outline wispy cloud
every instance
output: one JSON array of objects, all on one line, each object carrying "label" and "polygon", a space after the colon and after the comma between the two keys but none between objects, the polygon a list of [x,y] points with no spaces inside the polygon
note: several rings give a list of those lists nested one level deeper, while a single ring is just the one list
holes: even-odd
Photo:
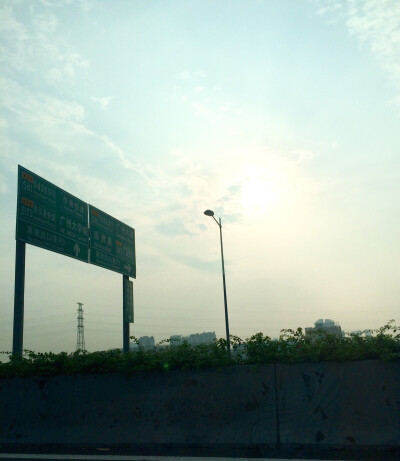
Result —
[{"label": "wispy cloud", "polygon": [[395,84],[399,92],[400,90],[400,2],[396,0],[367,0],[364,2],[351,2],[352,6],[349,10],[347,24],[351,33],[355,35],[362,41],[369,43],[372,51],[378,58],[390,78]]},{"label": "wispy cloud", "polygon": [[102,109],[104,109],[108,107],[110,103],[113,98],[112,96],[108,96],[104,97],[92,97],[91,100],[100,105]]},{"label": "wispy cloud", "polygon": [[227,103],[225,103],[219,106],[218,111],[227,113],[225,112],[233,113],[237,115],[241,113],[241,110],[236,107],[233,103],[229,102]]},{"label": "wispy cloud", "polygon": [[308,149],[304,149],[298,148],[298,149],[291,150],[289,154],[293,157],[295,162],[299,164],[308,162],[317,156],[317,154],[315,151]]},{"label": "wispy cloud", "polygon": [[69,101],[63,100],[39,93],[33,93],[25,88],[14,80],[6,78],[0,78],[0,87],[3,89],[2,100],[3,107],[16,114],[29,122],[44,123],[52,124],[58,121],[71,122],[82,122],[85,115],[85,111],[83,106],[74,101]]},{"label": "wispy cloud", "polygon": [[178,77],[181,80],[187,80],[191,78],[191,76],[190,72],[186,71],[182,71],[182,73],[181,71]]},{"label": "wispy cloud", "polygon": [[8,187],[6,179],[1,173],[0,176],[0,194],[4,194],[8,189]]},{"label": "wispy cloud", "polygon": [[210,113],[210,109],[204,104],[197,101],[193,101],[195,102],[191,103],[191,107],[193,108],[196,115],[202,116],[207,115]]},{"label": "wispy cloud", "polygon": [[182,80],[197,79],[203,79],[207,77],[207,75],[203,70],[199,70],[193,71],[194,70],[188,71],[190,70],[184,70],[178,74],[178,79]]},{"label": "wispy cloud", "polygon": [[0,32],[2,40],[0,42],[0,61],[2,64],[4,70],[5,66],[9,65],[14,69],[21,69],[24,65],[24,61],[20,59],[21,55],[24,51],[24,47],[31,35],[25,26],[14,18],[12,6],[3,3],[0,9]]},{"label": "wispy cloud", "polygon": [[165,220],[161,222],[156,225],[156,230],[165,235],[166,236],[170,236],[189,235],[193,235],[193,233],[189,231],[186,227],[185,222],[181,219],[168,219],[170,220]]},{"label": "wispy cloud", "polygon": [[[75,51],[59,32],[59,21],[47,6],[40,3],[31,3],[30,8],[26,8],[26,4],[22,2],[6,2],[0,6],[1,61],[4,75],[19,77],[23,80],[31,77],[36,79],[39,74],[42,80],[52,85],[71,83],[75,78],[78,71],[89,67],[89,60]],[[23,8],[26,17],[23,23],[17,19],[19,10]]]},{"label": "wispy cloud", "polygon": [[[151,179],[143,168],[129,159],[122,149],[111,139],[107,136],[89,129],[85,124],[85,110],[83,106],[74,101],[63,100],[38,93],[34,94],[12,80],[6,79],[0,79],[0,86],[3,90],[3,107],[18,117],[19,126],[24,128],[26,136],[36,139],[36,142],[46,147],[45,152],[49,149],[57,155],[68,153],[68,158],[63,158],[66,164],[75,162],[78,157],[81,164],[95,161],[93,148],[95,148],[97,158],[101,158],[101,155],[108,157],[110,164],[115,156],[123,168],[134,172],[150,183]],[[36,161],[40,162],[41,155],[38,151]],[[86,151],[86,155],[82,157],[82,150]]]},{"label": "wispy cloud", "polygon": [[230,127],[227,127],[227,132],[228,136],[233,137],[242,136],[244,133],[244,131],[238,128],[232,126],[228,126]]},{"label": "wispy cloud", "polygon": [[327,18],[329,22],[344,22],[347,26],[350,34],[354,36],[362,43],[368,44],[372,52],[376,57],[389,78],[393,83],[396,89],[397,95],[393,101],[398,101],[400,97],[400,2],[397,0],[352,0],[346,1],[340,0],[324,1],[316,0],[317,14]]}]

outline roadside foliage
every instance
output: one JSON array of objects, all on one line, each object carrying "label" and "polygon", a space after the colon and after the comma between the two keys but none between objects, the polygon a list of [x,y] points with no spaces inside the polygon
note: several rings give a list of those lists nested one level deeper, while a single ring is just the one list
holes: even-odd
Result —
[{"label": "roadside foliage", "polygon": [[8,361],[0,364],[0,378],[35,376],[46,376],[82,373],[130,373],[140,371],[150,372],[160,370],[167,372],[174,369],[221,367],[230,365],[276,363],[318,362],[323,361],[342,362],[375,359],[386,360],[400,360],[400,328],[396,326],[394,320],[390,320],[387,324],[377,330],[352,333],[339,337],[321,331],[307,337],[301,328],[282,330],[278,339],[272,339],[260,332],[244,340],[236,336],[230,336],[231,355],[227,353],[227,339],[217,339],[213,343],[193,346],[185,342],[176,345],[167,340],[161,341],[153,350],[144,350],[136,337],[130,337],[137,345],[137,349],[124,355],[120,349],[92,352],[79,350],[73,353],[37,353],[26,349],[22,355],[13,355],[9,352],[1,352],[8,356]]}]

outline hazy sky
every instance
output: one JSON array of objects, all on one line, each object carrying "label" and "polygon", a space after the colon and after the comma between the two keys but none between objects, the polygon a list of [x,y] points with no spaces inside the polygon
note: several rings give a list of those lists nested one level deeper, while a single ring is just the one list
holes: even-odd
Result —
[{"label": "hazy sky", "polygon": [[[245,0],[114,0],[110,1],[46,0],[2,0],[0,21],[1,147],[0,193],[1,197],[0,350],[11,350],[13,313],[17,168],[19,164],[136,229],[137,278],[134,282],[135,320],[130,332],[136,336],[153,335],[157,341],[175,334],[215,331],[218,337],[225,336],[225,327],[218,225],[202,213],[209,207],[222,219],[230,327],[231,333],[245,338],[260,331],[275,338],[281,329],[311,326],[319,317],[337,320],[345,331],[379,327],[400,313],[400,2],[396,0]],[[37,351],[76,350],[76,302],[83,302],[86,347],[90,351],[122,346],[122,275],[29,245],[26,260],[24,348]]]}]

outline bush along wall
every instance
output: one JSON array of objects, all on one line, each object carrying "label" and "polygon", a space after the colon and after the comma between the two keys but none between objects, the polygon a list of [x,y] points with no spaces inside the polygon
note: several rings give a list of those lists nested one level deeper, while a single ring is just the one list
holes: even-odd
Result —
[{"label": "bush along wall", "polygon": [[230,336],[231,356],[227,355],[227,340],[219,339],[210,344],[192,346],[185,342],[176,346],[168,340],[161,341],[153,350],[144,350],[135,337],[130,337],[138,346],[137,350],[124,355],[120,349],[92,352],[79,350],[73,353],[37,353],[26,349],[22,355],[13,355],[9,352],[1,352],[8,356],[8,361],[0,364],[0,378],[32,376],[46,376],[85,373],[131,373],[137,371],[148,371],[163,370],[167,372],[174,369],[221,367],[230,365],[251,364],[318,362],[326,361],[340,362],[377,359],[388,361],[400,359],[400,330],[393,319],[377,330],[346,334],[343,338],[321,332],[308,337],[300,327],[296,330],[288,329],[282,330],[278,339],[272,339],[262,333],[258,333],[244,340],[236,336]]}]

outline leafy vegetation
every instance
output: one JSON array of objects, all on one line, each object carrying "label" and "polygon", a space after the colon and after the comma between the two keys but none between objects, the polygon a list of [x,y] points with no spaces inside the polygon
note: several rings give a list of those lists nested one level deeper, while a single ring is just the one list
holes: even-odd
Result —
[{"label": "leafy vegetation", "polygon": [[144,350],[136,338],[132,337],[133,341],[137,343],[137,350],[124,355],[120,349],[97,352],[77,351],[73,353],[37,353],[26,350],[22,356],[5,352],[9,357],[9,362],[0,363],[0,377],[46,376],[53,375],[83,373],[96,373],[148,371],[162,370],[167,371],[181,368],[199,368],[246,364],[277,363],[290,363],[316,361],[333,361],[337,362],[372,359],[391,360],[400,359],[400,329],[392,320],[371,334],[367,331],[349,334],[341,338],[321,332],[306,337],[301,328],[282,330],[279,338],[275,340],[259,332],[244,341],[236,336],[230,336],[231,356],[227,355],[227,340],[219,339],[212,344],[191,346],[186,342],[177,345],[169,344],[169,340],[165,340],[158,344],[154,350]]}]

